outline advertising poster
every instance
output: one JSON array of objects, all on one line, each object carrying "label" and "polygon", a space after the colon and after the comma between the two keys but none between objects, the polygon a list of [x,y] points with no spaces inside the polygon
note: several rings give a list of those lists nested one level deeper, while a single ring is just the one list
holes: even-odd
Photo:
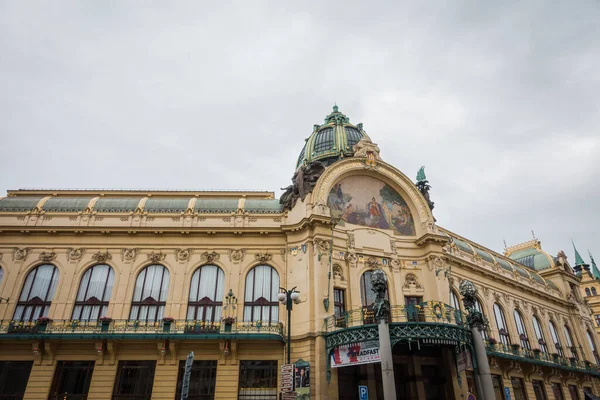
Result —
[{"label": "advertising poster", "polygon": [[368,341],[360,343],[356,343],[335,347],[331,354],[331,366],[332,368],[380,362],[381,360],[379,349],[377,341]]},{"label": "advertising poster", "polygon": [[302,366],[296,366],[295,377],[295,384],[296,400],[306,400],[310,399],[310,365],[304,365]]}]

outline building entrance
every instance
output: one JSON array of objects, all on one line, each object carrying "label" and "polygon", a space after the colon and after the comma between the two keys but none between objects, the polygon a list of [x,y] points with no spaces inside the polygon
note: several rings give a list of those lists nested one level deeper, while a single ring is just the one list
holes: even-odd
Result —
[{"label": "building entrance", "polygon": [[[394,370],[397,399],[406,400],[440,400],[453,399],[453,380],[457,379],[451,375],[451,363],[454,364],[453,355],[450,348],[425,345],[421,345],[419,349],[415,343],[410,349],[408,344],[397,344],[393,349]],[[368,387],[369,399],[383,400],[383,389],[380,363],[375,363],[337,368],[338,380],[338,391],[339,399],[348,400],[359,400],[358,385],[364,385]]]}]

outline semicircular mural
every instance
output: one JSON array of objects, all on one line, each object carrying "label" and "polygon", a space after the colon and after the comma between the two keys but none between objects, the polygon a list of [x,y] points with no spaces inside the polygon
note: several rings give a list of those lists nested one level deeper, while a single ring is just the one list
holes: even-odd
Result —
[{"label": "semicircular mural", "polygon": [[350,176],[339,181],[334,185],[328,196],[328,203],[333,217],[341,219],[344,223],[353,224],[374,228],[394,230],[395,234],[402,235],[415,235],[414,221],[409,208],[405,201],[397,191],[387,184],[377,179],[365,176]]}]

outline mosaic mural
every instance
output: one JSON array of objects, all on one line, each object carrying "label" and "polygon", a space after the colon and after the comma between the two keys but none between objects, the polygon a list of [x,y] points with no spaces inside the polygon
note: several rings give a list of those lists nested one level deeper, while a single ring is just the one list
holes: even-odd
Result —
[{"label": "mosaic mural", "polygon": [[363,176],[353,176],[342,179],[334,185],[328,197],[328,204],[334,217],[341,218],[340,224],[346,223],[382,229],[392,229],[397,235],[415,235],[414,221],[409,208],[400,194],[387,184],[374,178]]}]

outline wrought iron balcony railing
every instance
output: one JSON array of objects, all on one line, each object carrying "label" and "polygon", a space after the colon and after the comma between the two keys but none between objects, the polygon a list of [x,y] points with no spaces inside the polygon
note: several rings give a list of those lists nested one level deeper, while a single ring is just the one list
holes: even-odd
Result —
[{"label": "wrought iron balcony railing", "polygon": [[230,324],[225,324],[206,321],[185,320],[163,321],[118,320],[102,321],[54,320],[47,323],[4,320],[0,322],[0,335],[8,337],[13,334],[30,335],[67,335],[71,334],[84,335],[138,334],[167,335],[204,335],[269,334],[283,336],[283,324],[279,322],[241,322]]},{"label": "wrought iron balcony railing", "polygon": [[[461,312],[442,302],[436,301],[429,301],[417,305],[399,306],[392,306],[391,310],[389,323],[427,323],[448,324],[462,326],[466,323]],[[376,324],[374,312],[370,307],[364,307],[360,309],[347,311],[340,315],[329,316],[325,320],[325,328],[327,332],[333,332],[337,330],[372,324]]]},{"label": "wrought iron balcony railing", "polygon": [[600,376],[600,368],[596,365],[588,361],[583,361],[579,360],[574,357],[567,358],[556,354],[550,354],[537,349],[526,349],[522,348],[518,345],[507,345],[499,343],[491,343],[487,340],[486,345],[486,351],[488,355],[497,357],[515,359],[526,362],[542,365],[557,367],[563,369],[589,373]]}]

